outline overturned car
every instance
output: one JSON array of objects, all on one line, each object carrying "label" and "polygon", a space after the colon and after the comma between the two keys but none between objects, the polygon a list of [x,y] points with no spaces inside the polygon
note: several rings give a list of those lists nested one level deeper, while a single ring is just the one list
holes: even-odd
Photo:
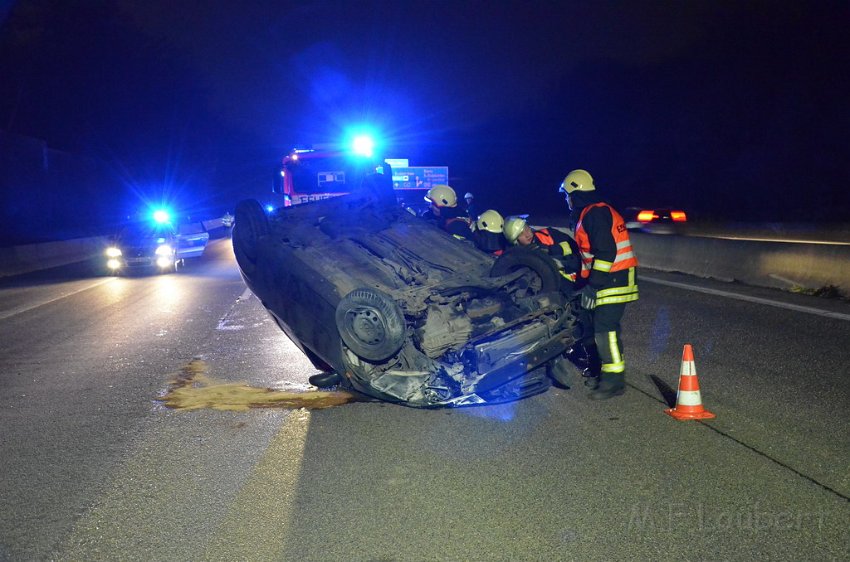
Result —
[{"label": "overturned car", "polygon": [[280,209],[268,217],[257,200],[243,200],[237,207],[231,242],[243,279],[285,333],[304,352],[319,371],[339,373],[343,384],[373,397],[416,407],[450,407],[511,401],[547,390],[552,369],[565,369],[563,354],[574,342],[575,313],[559,288],[559,276],[553,263],[544,255],[515,248],[496,259],[476,249],[471,243],[455,239],[431,223],[405,211],[396,202],[389,175],[373,174],[364,180],[361,190],[333,199]]}]

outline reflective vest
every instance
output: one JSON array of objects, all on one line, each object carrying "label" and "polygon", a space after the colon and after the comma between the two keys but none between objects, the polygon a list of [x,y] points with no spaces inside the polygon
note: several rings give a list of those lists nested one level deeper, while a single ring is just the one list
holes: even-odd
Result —
[{"label": "reflective vest", "polygon": [[[544,228],[539,230],[534,231],[534,236],[542,245],[549,246],[555,246],[555,240],[549,233],[548,229]],[[558,269],[559,273],[569,281],[575,283],[577,277],[576,273],[567,273],[563,268],[559,267]],[[572,255],[572,250],[567,242],[563,242],[558,245],[562,248],[563,256]]]},{"label": "reflective vest", "polygon": [[[634,268],[638,265],[624,221],[620,214],[612,207],[606,203],[601,202],[586,206],[581,212],[575,231],[575,238],[581,253],[581,277],[586,279],[590,277],[591,269],[605,273],[611,273],[629,270],[627,285],[601,288],[597,293],[597,305],[631,302],[638,299],[638,288],[635,282]],[[606,207],[611,211],[612,219],[611,235],[616,245],[616,252],[615,259],[611,262],[595,258],[591,250],[589,237],[584,228],[583,220],[586,214],[594,207]]]}]

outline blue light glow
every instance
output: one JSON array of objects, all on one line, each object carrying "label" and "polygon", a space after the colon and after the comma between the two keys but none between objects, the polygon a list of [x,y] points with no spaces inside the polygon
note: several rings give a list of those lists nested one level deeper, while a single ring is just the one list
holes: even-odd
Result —
[{"label": "blue light glow", "polygon": [[171,217],[169,211],[162,209],[156,209],[153,214],[153,218],[156,223],[162,224],[170,222]]},{"label": "blue light glow", "polygon": [[352,142],[352,149],[356,154],[368,157],[372,156],[374,152],[375,144],[374,140],[370,136],[364,135],[357,135]]}]

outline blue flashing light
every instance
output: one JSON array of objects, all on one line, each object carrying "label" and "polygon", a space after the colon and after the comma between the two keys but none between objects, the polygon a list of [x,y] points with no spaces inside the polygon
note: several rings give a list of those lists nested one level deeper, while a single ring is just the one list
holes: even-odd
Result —
[{"label": "blue flashing light", "polygon": [[375,143],[373,139],[366,135],[358,135],[353,139],[352,146],[353,153],[363,156],[370,157],[374,154]]},{"label": "blue flashing light", "polygon": [[265,209],[267,213],[272,213],[275,209],[274,205],[268,204],[265,207]]},{"label": "blue flashing light", "polygon": [[170,214],[167,210],[163,209],[158,209],[154,211],[153,216],[154,221],[159,224],[162,224],[170,222]]}]

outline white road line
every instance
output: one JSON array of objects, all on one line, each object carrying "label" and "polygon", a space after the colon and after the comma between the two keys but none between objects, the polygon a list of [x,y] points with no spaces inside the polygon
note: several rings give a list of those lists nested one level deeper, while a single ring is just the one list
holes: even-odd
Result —
[{"label": "white road line", "polygon": [[705,235],[695,234],[691,236],[698,237],[717,238],[721,239],[746,241],[769,242],[774,242],[796,244],[831,245],[850,245],[850,242],[836,241],[806,240],[792,239],[770,238],[749,237],[739,236]]},{"label": "white road line", "polygon": [[653,283],[670,286],[717,296],[782,308],[804,313],[813,314],[845,321],[850,321],[850,314],[839,313],[815,308],[781,302],[763,298],[744,295],[682,283],[664,280],[644,275],[639,275],[639,282],[646,281]]},{"label": "white road line", "polygon": [[114,277],[97,281],[80,288],[43,301],[39,301],[32,303],[6,311],[0,312],[0,321],[8,318],[68,297],[109,282],[114,281]]},{"label": "white road line", "polygon": [[216,330],[242,330],[245,326],[241,324],[230,324],[230,318],[239,303],[243,302],[253,295],[250,289],[246,288],[244,292],[238,297],[236,301],[219,321]]}]

